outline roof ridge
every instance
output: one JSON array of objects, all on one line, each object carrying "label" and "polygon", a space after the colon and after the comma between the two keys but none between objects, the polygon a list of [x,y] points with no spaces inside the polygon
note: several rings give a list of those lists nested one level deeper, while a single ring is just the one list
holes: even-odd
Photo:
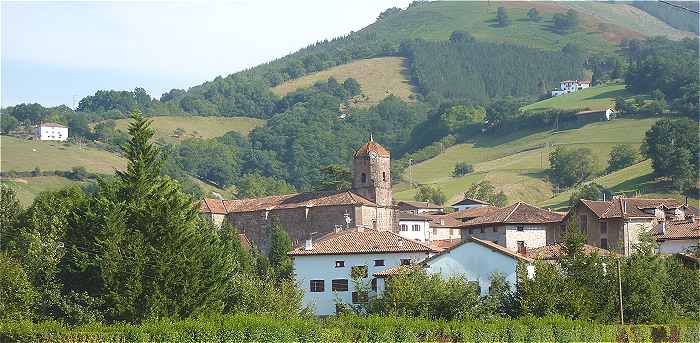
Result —
[{"label": "roof ridge", "polygon": [[523,202],[519,201],[518,201],[513,209],[513,210],[501,221],[505,223],[512,215],[518,208]]}]

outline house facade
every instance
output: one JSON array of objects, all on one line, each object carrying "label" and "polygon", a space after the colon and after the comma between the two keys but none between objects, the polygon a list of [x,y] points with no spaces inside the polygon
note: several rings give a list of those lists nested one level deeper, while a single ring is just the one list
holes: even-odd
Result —
[{"label": "house facade", "polygon": [[317,237],[340,229],[358,226],[383,231],[398,231],[391,189],[390,152],[371,139],[353,154],[353,173],[352,188],[347,191],[306,192],[255,198],[226,200],[206,199],[201,203],[200,214],[217,222],[226,221],[243,233],[263,252],[269,250],[270,228],[273,223],[278,223],[285,228],[294,245],[301,244],[313,234]]},{"label": "house facade", "polygon": [[[366,303],[370,295],[378,290],[377,278],[372,275],[388,268],[417,263],[427,258],[432,251],[430,247],[392,232],[358,228],[354,228],[331,233],[315,241],[309,240],[301,247],[295,249],[288,253],[294,259],[295,280],[304,293],[303,300],[304,305],[313,309],[316,315],[323,316],[336,314],[336,304],[345,304],[349,305]],[[359,290],[357,283],[363,284]]]},{"label": "house facade", "polygon": [[416,240],[422,242],[429,242],[432,238],[432,232],[430,229],[430,224],[431,220],[425,216],[414,214],[409,212],[397,211],[397,217],[399,229],[399,235],[407,239]]},{"label": "house facade", "polygon": [[550,94],[555,97],[566,94],[575,92],[579,90],[589,88],[591,84],[590,81],[580,80],[565,80],[560,82],[560,86],[559,89],[553,90]]},{"label": "house facade", "polygon": [[684,254],[692,252],[700,252],[700,218],[696,218],[694,214],[688,214],[684,220],[673,220],[665,222],[658,226],[659,229],[653,235],[656,239],[658,244],[657,253],[674,254],[680,253]]},{"label": "house facade", "polygon": [[560,228],[563,215],[558,213],[536,207],[523,202],[519,202],[507,207],[501,208],[486,215],[464,222],[461,227],[463,237],[471,237],[495,243],[513,251],[517,251],[524,255],[527,253],[527,249],[542,247],[559,241],[561,233]]},{"label": "house facade", "polygon": [[36,129],[35,135],[37,139],[44,141],[46,140],[51,141],[66,141],[68,137],[68,127],[55,123],[41,123]]},{"label": "house facade", "polygon": [[616,197],[611,200],[605,201],[580,200],[564,219],[563,228],[567,225],[575,213],[576,224],[585,233],[587,240],[587,244],[617,252],[627,256],[631,254],[635,245],[640,241],[640,236],[644,233],[654,234],[659,231],[659,224],[677,221],[686,220],[686,213],[695,212],[692,208],[674,199],[651,199]]},{"label": "house facade", "polygon": [[[532,259],[512,251],[492,242],[471,237],[417,264],[429,274],[439,274],[443,277],[458,276],[463,276],[468,280],[478,283],[481,295],[487,295],[491,282],[491,278],[494,273],[499,273],[504,276],[510,287],[514,290],[518,280],[517,269],[519,264],[525,265],[528,276],[533,277],[535,272]],[[385,279],[400,273],[411,271],[407,268],[395,267],[375,274],[379,279],[378,288],[381,293],[385,287]]]}]

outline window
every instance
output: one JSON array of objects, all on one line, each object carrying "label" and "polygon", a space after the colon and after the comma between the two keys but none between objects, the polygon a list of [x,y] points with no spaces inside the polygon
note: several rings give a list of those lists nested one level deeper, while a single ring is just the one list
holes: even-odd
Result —
[{"label": "window", "polygon": [[585,215],[581,215],[579,218],[579,223],[578,223],[582,231],[585,232],[587,231],[587,216]]},{"label": "window", "polygon": [[603,234],[607,234],[607,222],[601,222],[600,225],[600,233]]},{"label": "window", "polygon": [[498,232],[498,228],[494,226],[493,228],[493,232]]},{"label": "window", "polygon": [[420,231],[420,226],[419,224],[415,224],[413,225],[412,226],[412,230],[415,231]]},{"label": "window", "polygon": [[344,261],[342,260],[339,260],[335,261],[335,267],[337,268],[341,268],[345,266]]},{"label": "window", "polygon": [[352,292],[352,302],[355,303],[367,303],[368,301],[368,296],[367,292]]},{"label": "window", "polygon": [[384,260],[382,259],[376,259],[378,260],[374,260],[374,266],[385,266]]},{"label": "window", "polygon": [[408,231],[408,225],[406,224],[401,224],[400,227],[400,231]]},{"label": "window", "polygon": [[346,279],[336,279],[332,280],[332,291],[337,292],[343,292],[348,291],[348,280]]},{"label": "window", "polygon": [[377,280],[378,280],[377,278],[373,278],[371,282],[371,290],[376,292],[378,287],[377,286]]},{"label": "window", "polygon": [[516,230],[521,232],[524,231],[524,226],[517,226]]},{"label": "window", "polygon": [[362,173],[361,176],[361,181],[362,183],[366,183],[367,179],[367,177],[365,173]]},{"label": "window", "polygon": [[411,259],[401,259],[400,262],[401,265],[410,265],[411,263]]},{"label": "window", "polygon": [[384,172],[382,173],[383,181],[387,182],[385,181],[387,181],[386,176],[386,172]]},{"label": "window", "polygon": [[522,254],[526,252],[526,246],[524,241],[517,241],[517,252]]},{"label": "window", "polygon": [[356,278],[366,278],[368,275],[368,268],[365,264],[365,266],[353,266],[351,269],[351,277]]},{"label": "window", "polygon": [[480,229],[480,233],[484,233],[484,229],[485,230],[482,226]]},{"label": "window", "polygon": [[324,280],[310,280],[310,291],[313,292],[324,292]]},{"label": "window", "polygon": [[608,249],[608,242],[607,238],[601,238],[600,247],[604,249]]}]

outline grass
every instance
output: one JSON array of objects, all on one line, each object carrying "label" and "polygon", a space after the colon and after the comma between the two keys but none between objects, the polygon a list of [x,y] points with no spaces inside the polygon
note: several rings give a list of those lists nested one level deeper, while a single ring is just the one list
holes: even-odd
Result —
[{"label": "grass", "polygon": [[[548,157],[554,145],[562,145],[573,148],[585,147],[591,149],[598,161],[600,171],[606,167],[609,153],[613,146],[620,144],[628,144],[639,147],[647,130],[656,122],[659,118],[646,118],[644,119],[619,119],[608,122],[596,122],[579,128],[559,131],[515,132],[501,137],[478,136],[471,142],[456,145],[447,149],[436,157],[413,166],[410,175],[416,183],[437,185],[446,193],[449,203],[460,200],[463,192],[472,184],[483,179],[491,181],[499,190],[503,190],[509,198],[509,202],[524,201],[535,204],[557,203],[555,191],[545,178],[549,166]],[[411,200],[417,190],[408,185],[409,170],[402,175],[402,182],[396,187],[394,197],[399,200]],[[461,177],[452,177],[451,173],[456,163],[462,161],[474,165],[474,172]]]},{"label": "grass", "polygon": [[126,163],[124,159],[116,155],[101,149],[80,146],[76,144],[22,139],[3,135],[0,139],[0,170],[5,171],[32,171],[37,167],[44,171],[57,170],[69,170],[73,167],[84,166],[87,171],[103,174],[112,174],[115,169],[121,169],[125,167]]},{"label": "grass", "polygon": [[[191,138],[202,138],[204,139],[222,136],[227,132],[234,131],[246,136],[252,129],[264,125],[265,120],[261,119],[246,117],[227,117],[205,116],[157,116],[157,117],[148,118],[152,120],[152,126],[155,130],[154,139],[160,139],[161,138],[169,143],[174,143]],[[117,125],[117,129],[124,131],[128,130],[129,119],[121,119],[116,121]],[[184,133],[178,136],[174,132],[179,128],[183,129]]]},{"label": "grass", "polygon": [[0,180],[0,183],[8,185],[11,188],[15,190],[17,198],[23,207],[28,207],[39,194],[44,191],[51,191],[61,189],[65,187],[83,184],[85,182],[75,181],[59,176],[39,176],[37,177],[15,178],[17,179],[4,178]]},{"label": "grass", "polygon": [[592,87],[572,93],[556,97],[551,98],[525,106],[522,109],[526,111],[531,111],[535,112],[553,109],[569,110],[584,109],[598,110],[607,108],[614,105],[615,99],[619,97],[626,98],[632,96],[630,92],[626,90],[624,84],[611,84]]},{"label": "grass", "polygon": [[351,105],[359,107],[367,107],[376,104],[386,97],[392,94],[406,101],[411,101],[413,92],[410,82],[404,72],[406,60],[401,57],[379,57],[381,58],[364,59],[341,65],[285,82],[271,89],[275,94],[283,96],[290,92],[312,86],[315,82],[325,81],[332,76],[341,82],[348,78],[356,79],[361,86],[363,96],[351,100]]}]

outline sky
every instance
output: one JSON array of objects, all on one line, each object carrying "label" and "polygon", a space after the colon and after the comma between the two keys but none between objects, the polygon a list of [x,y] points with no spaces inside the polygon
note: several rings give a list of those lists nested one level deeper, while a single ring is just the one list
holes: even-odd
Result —
[{"label": "sky", "polygon": [[283,56],[315,42],[347,34],[371,24],[384,9],[394,6],[405,8],[410,0],[385,0],[203,1],[108,2],[104,1],[77,2],[55,1],[46,2],[4,1],[0,3],[1,19],[1,36],[0,105],[4,107],[22,103],[38,102],[46,106],[67,105],[73,107],[84,97],[101,89],[132,90],[137,87],[144,87],[152,97],[159,98],[161,94],[173,88],[186,89],[219,76],[224,76]]}]

